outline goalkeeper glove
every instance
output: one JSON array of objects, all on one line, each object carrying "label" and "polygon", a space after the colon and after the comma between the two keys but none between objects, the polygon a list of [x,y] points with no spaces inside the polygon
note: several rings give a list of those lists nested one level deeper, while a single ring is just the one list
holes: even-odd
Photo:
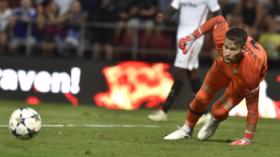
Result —
[{"label": "goalkeeper glove", "polygon": [[229,145],[234,146],[241,146],[250,145],[252,142],[252,140],[247,138],[241,138],[243,139],[239,139],[234,141]]},{"label": "goalkeeper glove", "polygon": [[195,39],[196,38],[192,35],[190,35],[180,38],[179,43],[179,47],[182,51],[183,54],[186,54],[188,52],[192,45]]},{"label": "goalkeeper glove", "polygon": [[195,40],[196,39],[198,38],[203,34],[201,30],[200,29],[199,27],[198,29],[196,29],[193,33],[193,34],[180,38],[179,43],[179,47],[185,55],[188,52],[192,45]]},{"label": "goalkeeper glove", "polygon": [[241,146],[250,145],[252,142],[252,140],[254,136],[254,132],[250,132],[246,130],[245,129],[245,133],[243,138],[241,139],[236,140],[231,143],[230,145],[235,146]]}]

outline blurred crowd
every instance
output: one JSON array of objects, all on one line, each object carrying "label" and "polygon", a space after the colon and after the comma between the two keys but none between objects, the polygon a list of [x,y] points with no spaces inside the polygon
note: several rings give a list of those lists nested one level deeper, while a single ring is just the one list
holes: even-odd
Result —
[{"label": "blurred crowd", "polygon": [[[45,57],[75,57],[110,60],[119,56],[119,51],[126,51],[130,52],[136,49],[140,52],[143,51],[151,51],[164,52],[164,50],[175,50],[175,40],[177,21],[177,17],[174,16],[164,23],[159,23],[154,20],[157,13],[166,9],[172,0],[0,0],[0,54],[5,55],[25,55]],[[222,12],[232,26],[239,26],[246,29],[246,31],[264,45],[271,59],[280,59],[280,0],[218,0],[222,8]]]}]

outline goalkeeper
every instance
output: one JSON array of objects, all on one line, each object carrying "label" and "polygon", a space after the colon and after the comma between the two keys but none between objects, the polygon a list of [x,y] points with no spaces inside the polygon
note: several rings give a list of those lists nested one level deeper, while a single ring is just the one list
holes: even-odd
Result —
[{"label": "goalkeeper", "polygon": [[267,70],[267,58],[266,53],[262,46],[249,37],[243,29],[237,28],[228,29],[228,24],[222,16],[216,16],[202,25],[191,34],[179,40],[179,48],[185,53],[187,53],[193,42],[204,34],[209,32],[213,32],[213,40],[217,51],[219,55],[208,72],[200,89],[192,101],[186,114],[186,120],[184,126],[164,137],[167,140],[176,140],[191,137],[193,129],[201,115],[204,113],[211,100],[218,91],[225,88],[225,92],[213,105],[211,109],[211,117],[200,130],[198,134],[198,139],[205,140],[211,137],[215,132],[219,124],[227,118],[230,110],[244,98],[245,98],[248,112],[246,122],[246,126],[243,138],[237,140],[232,142],[231,145],[247,145],[252,143],[258,120],[258,106],[259,84],[263,79]]}]

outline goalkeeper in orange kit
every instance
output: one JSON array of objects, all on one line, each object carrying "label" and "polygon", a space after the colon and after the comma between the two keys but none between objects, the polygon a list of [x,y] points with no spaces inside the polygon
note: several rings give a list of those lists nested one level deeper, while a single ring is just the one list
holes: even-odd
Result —
[{"label": "goalkeeper in orange kit", "polygon": [[179,48],[186,54],[191,47],[193,42],[202,35],[209,32],[213,32],[213,40],[219,55],[208,72],[200,89],[191,103],[187,112],[185,124],[177,130],[164,137],[167,140],[176,140],[191,137],[193,129],[195,126],[198,120],[205,111],[211,100],[218,91],[225,88],[225,92],[213,105],[211,109],[211,118],[207,120],[198,133],[198,139],[205,140],[211,137],[215,132],[219,124],[228,117],[229,111],[245,97],[248,111],[246,122],[247,122],[243,138],[237,140],[232,142],[231,145],[246,145],[251,144],[255,132],[258,119],[258,106],[259,84],[263,79],[267,70],[267,58],[266,53],[262,46],[249,37],[243,29],[237,28],[228,29],[228,24],[222,16],[216,16],[202,25],[191,34],[180,39],[179,44]]}]

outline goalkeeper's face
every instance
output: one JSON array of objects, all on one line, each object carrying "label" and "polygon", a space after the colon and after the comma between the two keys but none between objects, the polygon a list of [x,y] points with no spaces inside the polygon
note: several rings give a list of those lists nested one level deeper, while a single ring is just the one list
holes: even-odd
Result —
[{"label": "goalkeeper's face", "polygon": [[236,42],[227,38],[226,37],[223,47],[223,58],[224,62],[229,64],[232,63],[240,63],[241,60],[243,55],[242,52],[242,47]]}]

